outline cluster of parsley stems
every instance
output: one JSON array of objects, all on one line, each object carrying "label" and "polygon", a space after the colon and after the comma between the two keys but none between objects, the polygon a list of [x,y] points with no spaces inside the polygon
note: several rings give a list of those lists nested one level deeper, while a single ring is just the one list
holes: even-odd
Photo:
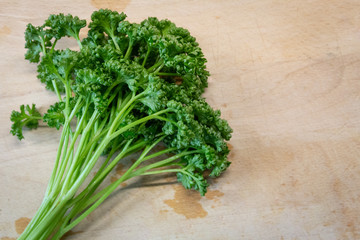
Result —
[{"label": "cluster of parsley stems", "polygon": [[[104,96],[109,99],[109,103],[116,101],[108,115],[100,119],[100,114],[96,109],[89,117],[88,110],[91,100],[82,97],[78,98],[74,107],[70,108],[70,99],[72,92],[67,73],[64,78],[57,73],[57,76],[65,86],[65,107],[64,112],[65,120],[61,135],[54,168],[41,206],[19,239],[46,239],[50,236],[54,239],[60,239],[63,235],[74,227],[95,209],[123,182],[135,176],[177,172],[191,176],[196,181],[195,177],[186,172],[186,168],[176,161],[186,155],[198,153],[203,150],[187,150],[172,156],[165,155],[177,149],[175,148],[168,148],[151,154],[152,149],[165,138],[164,133],[159,133],[156,140],[150,143],[142,139],[136,141],[130,140],[120,142],[118,146],[111,149],[106,158],[88,185],[80,193],[75,195],[92,170],[103,152],[115,138],[129,129],[136,126],[144,126],[146,122],[152,119],[172,121],[160,115],[172,111],[169,109],[165,109],[137,120],[119,129],[120,122],[130,113],[136,102],[146,95],[146,90],[137,94],[133,92],[121,98],[114,99],[117,95],[110,92],[117,87],[118,81],[109,87]],[[131,154],[143,150],[138,158],[121,177],[98,192],[95,192],[106,177],[114,168],[120,160]],[[164,65],[161,59],[151,67],[146,70],[150,73],[164,75],[176,75],[172,73],[163,73],[159,72]],[[73,131],[70,123],[81,108],[83,109],[81,117],[77,119],[76,129]],[[160,156],[168,156],[166,158],[139,168],[141,163]],[[54,79],[53,86],[59,101],[63,101]],[[130,55],[132,47],[130,42],[125,58]],[[44,44],[43,46],[43,56],[47,54]],[[144,67],[148,54],[146,54],[142,66]],[[177,168],[165,168],[157,169],[166,166],[172,166]],[[50,52],[54,49],[56,42],[55,40]],[[81,42],[76,38],[81,50]],[[116,49],[118,47],[114,40]]]}]

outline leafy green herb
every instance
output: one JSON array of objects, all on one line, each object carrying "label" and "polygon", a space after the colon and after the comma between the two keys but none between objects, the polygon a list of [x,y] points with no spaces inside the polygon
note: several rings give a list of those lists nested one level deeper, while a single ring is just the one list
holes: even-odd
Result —
[{"label": "leafy green herb", "polygon": [[30,129],[35,129],[38,127],[39,121],[41,118],[42,120],[41,115],[37,109],[35,108],[35,104],[32,104],[32,108],[28,105],[21,105],[20,108],[20,112],[13,110],[10,118],[13,123],[11,127],[11,131],[10,132],[20,140],[24,138],[22,131],[23,128],[26,127]]},{"label": "leafy green herb", "polygon": [[[53,104],[42,117],[35,107],[21,105],[20,112],[13,111],[11,118],[13,122],[11,133],[21,139],[23,127],[36,128],[41,119],[49,126],[62,131],[53,172],[50,178],[43,203],[29,225],[19,239],[59,239],[88,215],[108,197],[123,182],[135,176],[169,173],[174,173],[185,188],[198,190],[201,195],[205,195],[208,184],[205,178],[219,176],[231,163],[226,159],[229,152],[226,141],[230,139],[232,131],[227,122],[220,117],[220,111],[213,110],[201,96],[207,86],[208,72],[205,65],[206,60],[195,38],[185,29],[178,27],[168,20],[149,18],[138,24],[128,22],[124,13],[101,9],[92,14],[88,35],[85,39],[80,40],[79,34],[86,22],[70,15],[59,14],[50,16],[42,26],[27,25],[25,36],[27,52],[25,58],[31,62],[38,63],[38,77],[48,90],[54,91],[59,101]],[[117,164],[126,157],[137,152],[139,157],[118,180],[108,185],[104,181]],[[56,49],[56,42],[63,37],[75,38],[80,50]],[[97,163],[101,165],[94,177],[90,173]],[[155,151],[154,147],[162,142],[166,149]],[[103,154],[106,161],[98,161]]]}]

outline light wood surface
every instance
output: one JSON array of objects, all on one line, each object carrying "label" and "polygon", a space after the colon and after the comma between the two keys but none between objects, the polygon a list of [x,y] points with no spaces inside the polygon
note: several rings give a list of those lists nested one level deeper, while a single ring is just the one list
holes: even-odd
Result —
[{"label": "light wood surface", "polygon": [[205,95],[212,106],[219,109],[234,129],[230,158],[232,165],[222,177],[212,183],[207,196],[202,198],[197,194],[180,188],[173,177],[149,182],[143,179],[132,182],[117,192],[69,235],[65,239],[231,239],[360,239],[360,54],[360,1],[251,0],[227,1],[136,1],[64,0],[54,1],[0,0],[0,7],[0,231],[1,240],[15,239],[40,204],[53,164],[60,132],[42,127],[35,131],[25,131],[25,140],[19,142],[9,134],[11,111],[24,103],[36,103],[42,112],[56,99],[36,78],[36,67],[24,60],[24,30],[27,23],[40,24],[52,13],[64,12],[88,19],[93,11],[99,8],[110,8],[127,13],[129,20],[139,22],[149,16],[167,18],[188,29],[198,40],[208,60],[208,68],[212,75]]}]

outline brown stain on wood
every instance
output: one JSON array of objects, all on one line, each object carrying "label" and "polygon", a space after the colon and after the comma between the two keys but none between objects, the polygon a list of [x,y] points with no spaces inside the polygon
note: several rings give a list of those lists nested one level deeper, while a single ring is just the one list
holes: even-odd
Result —
[{"label": "brown stain on wood", "polygon": [[21,234],[25,229],[31,220],[31,219],[26,217],[22,217],[18,219],[15,222],[15,229],[18,234]]},{"label": "brown stain on wood", "polygon": [[[119,163],[118,163],[116,168],[115,171],[115,176],[111,176],[110,180],[111,182],[112,183],[118,180],[120,176],[122,176],[127,170],[123,164]],[[124,187],[128,185],[126,183],[122,183],[121,186]]]},{"label": "brown stain on wood", "polygon": [[167,147],[163,145],[159,144],[157,145],[153,148],[154,153],[155,152],[161,151],[167,149]]},{"label": "brown stain on wood", "polygon": [[161,212],[159,213],[166,213],[170,210],[164,209],[163,209],[159,211]]},{"label": "brown stain on wood", "polygon": [[118,11],[120,12],[124,10],[130,2],[130,0],[123,0],[119,1],[115,0],[91,0],[91,3],[95,8],[102,9],[100,8],[107,9],[105,8]]},{"label": "brown stain on wood", "polygon": [[[164,203],[170,207],[178,214],[184,215],[188,219],[198,218],[202,218],[207,217],[208,213],[203,207],[200,202],[202,198],[200,194],[197,191],[185,189],[182,185],[174,186],[175,194],[173,199],[164,200]],[[220,197],[225,194],[217,190],[208,190],[205,196],[208,200],[212,200],[218,202]],[[161,210],[160,213],[165,213],[165,210]],[[215,208],[215,204],[210,207]]]},{"label": "brown stain on wood", "polygon": [[230,152],[229,152],[228,156],[228,160],[231,162],[234,156],[233,157],[234,153],[234,150],[233,152],[234,148],[233,145],[229,143],[227,143],[227,146]]},{"label": "brown stain on wood", "polygon": [[219,201],[219,198],[225,194],[223,193],[218,190],[210,190],[212,191],[208,191],[205,195],[206,198],[210,200],[214,200],[215,202]]},{"label": "brown stain on wood", "polygon": [[118,180],[118,178],[114,176],[111,176],[110,180],[111,182],[112,183]]},{"label": "brown stain on wood", "polygon": [[[115,176],[112,176],[110,179],[111,183],[112,183],[118,180],[119,178]],[[126,187],[127,185],[128,184],[124,182],[119,185],[122,187]]]},{"label": "brown stain on wood", "polygon": [[7,35],[9,35],[11,33],[11,29],[7,26],[2,26],[4,27],[0,27],[0,36]]},{"label": "brown stain on wood", "polygon": [[8,237],[2,237],[1,240],[16,240],[16,238]]},{"label": "brown stain on wood", "polygon": [[199,218],[203,218],[207,216],[209,214],[204,209],[200,203],[201,195],[197,192],[192,190],[188,190],[183,187],[184,186],[178,185],[174,187],[175,191],[174,199],[164,200],[164,203],[168,205],[170,207],[177,213],[183,215],[188,219]]},{"label": "brown stain on wood", "polygon": [[118,163],[116,169],[116,174],[121,175],[123,175],[126,171],[127,170],[123,168],[126,166],[122,165],[124,164]]},{"label": "brown stain on wood", "polygon": [[[125,174],[128,169],[127,170],[127,166],[121,163],[118,163],[115,169],[115,171],[114,175],[110,177],[110,182],[113,183],[117,181],[123,174]],[[126,187],[128,184],[124,182],[119,185],[122,187]],[[136,160],[137,159],[134,159],[130,160],[130,162],[134,163]]]}]

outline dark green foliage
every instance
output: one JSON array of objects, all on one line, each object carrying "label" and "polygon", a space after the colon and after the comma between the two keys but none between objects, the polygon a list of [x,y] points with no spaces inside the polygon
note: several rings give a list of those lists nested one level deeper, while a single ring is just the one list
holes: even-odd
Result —
[{"label": "dark green foliage", "polygon": [[[208,71],[206,69],[206,60],[195,38],[185,29],[177,26],[169,20],[159,20],[153,17],[145,20],[138,24],[127,21],[124,13],[103,9],[92,13],[88,35],[85,39],[79,40],[79,32],[86,24],[85,20],[65,14],[51,15],[42,26],[28,25],[25,34],[27,52],[25,58],[32,62],[38,62],[38,77],[47,89],[55,92],[59,101],[50,106],[42,118],[34,106],[21,106],[20,112],[13,111],[11,118],[13,122],[11,133],[22,139],[22,127],[36,128],[40,118],[50,127],[63,130],[56,165],[59,169],[54,171],[48,196],[55,196],[60,207],[64,198],[68,209],[62,209],[63,214],[71,214],[69,218],[61,218],[60,225],[52,224],[52,219],[46,219],[47,213],[37,216],[45,216],[45,222],[41,226],[45,229],[52,226],[58,232],[53,239],[58,239],[76,223],[76,217],[87,213],[86,209],[92,210],[91,205],[106,199],[95,195],[99,186],[120,160],[133,153],[141,154],[135,162],[116,184],[135,176],[173,172],[185,188],[198,190],[203,196],[208,188],[207,177],[216,177],[226,170],[230,163],[227,159],[229,152],[226,141],[230,140],[232,131],[226,120],[222,119],[219,110],[214,110],[201,96],[207,86]],[[76,192],[97,162],[101,154],[106,155],[106,159],[98,172],[80,194]],[[80,50],[57,49],[56,44],[59,39],[65,36],[75,38]],[[39,239],[41,231],[36,229],[37,222],[35,222],[33,235],[24,235],[24,239],[29,236],[33,239]],[[156,145],[162,142],[166,149],[151,153]],[[116,188],[105,188],[104,196],[108,196]],[[47,239],[51,231],[47,229],[43,239]],[[42,209],[56,209],[58,206],[46,207]]]},{"label": "dark green foliage", "polygon": [[[178,173],[178,179],[185,187],[198,189],[203,194],[206,190],[206,181],[202,176],[202,171],[211,170],[210,176],[217,176],[230,165],[226,158],[229,151],[225,141],[230,139],[232,131],[227,122],[220,117],[220,111],[214,110],[200,96],[207,85],[208,72],[205,66],[206,60],[196,40],[186,29],[178,27],[172,22],[151,17],[138,24],[128,22],[124,13],[102,9],[92,14],[87,38],[83,39],[80,51],[64,50],[47,49],[52,44],[49,39],[59,39],[66,36],[78,39],[79,30],[85,26],[85,20],[63,14],[51,15],[45,22],[44,26],[36,27],[29,24],[26,33],[27,46],[28,50],[26,58],[34,62],[39,61],[39,55],[43,50],[43,56],[38,67],[39,79],[45,84],[47,89],[54,90],[55,84],[59,93],[65,92],[67,85],[73,91],[75,100],[85,99],[88,114],[95,110],[102,114],[101,119],[115,120],[117,114],[129,99],[131,95],[138,96],[132,107],[127,114],[116,126],[122,128],[145,117],[166,109],[170,110],[158,120],[151,120],[152,125],[130,128],[117,137],[127,140],[135,140],[142,138],[154,141],[160,133],[167,137],[163,140],[168,146],[177,148],[176,153],[199,150],[196,154],[184,155],[180,161],[187,174],[183,172]],[[43,119],[51,127],[59,128],[64,122],[65,101],[52,105]],[[77,117],[86,109],[80,108]]]},{"label": "dark green foliage", "polygon": [[47,123],[49,127],[55,127],[58,131],[63,124],[64,124],[65,120],[65,116],[63,112],[65,108],[65,102],[56,102],[55,104],[50,106],[50,107],[44,115],[43,117],[43,121]]},{"label": "dark green foliage", "polygon": [[[20,139],[24,138],[22,131],[23,127],[36,128],[41,119],[50,127],[62,130],[55,166],[40,210],[19,239],[59,239],[91,212],[103,201],[124,181],[137,176],[172,172],[186,189],[194,189],[205,195],[208,186],[207,177],[218,177],[231,163],[226,159],[229,152],[226,141],[230,140],[232,131],[226,120],[222,119],[219,111],[212,108],[201,96],[207,86],[208,72],[206,68],[206,60],[195,38],[185,29],[177,26],[169,20],[161,20],[151,17],[138,24],[127,21],[125,14],[107,9],[102,9],[92,14],[87,38],[80,40],[79,35],[81,29],[86,26],[86,21],[70,15],[59,14],[50,16],[42,26],[27,25],[25,33],[26,60],[37,63],[38,79],[50,90],[56,93],[58,101],[52,104],[42,118],[34,105],[20,106],[20,112],[13,111],[11,115],[12,126],[11,133]],[[117,164],[125,157],[135,153],[136,158],[133,164],[120,178],[101,190],[98,189]],[[63,37],[73,37],[79,46],[79,50],[56,49],[56,42]],[[96,164],[101,165],[95,175],[89,174]],[[160,142],[165,149],[155,150]],[[106,160],[101,160],[100,155],[105,155]]]},{"label": "dark green foliage", "polygon": [[105,33],[110,36],[115,36],[113,35],[118,34],[117,30],[119,23],[121,23],[126,17],[127,16],[123,13],[119,13],[115,11],[112,11],[108,9],[100,9],[99,11],[95,11],[92,15],[91,18],[92,22],[89,25],[90,30],[91,28],[90,35],[94,32],[101,33],[99,34]]},{"label": "dark green foliage", "polygon": [[10,119],[13,123],[11,127],[11,131],[10,132],[20,140],[24,138],[22,131],[23,127],[26,127],[30,129],[36,129],[38,126],[39,119],[41,119],[41,115],[37,109],[35,108],[35,104],[32,104],[32,106],[26,105],[21,105],[20,108],[20,112],[14,110],[12,111]]},{"label": "dark green foliage", "polygon": [[40,58],[40,54],[45,48],[45,47],[50,45],[50,41],[49,37],[48,32],[44,31],[43,26],[40,26],[36,27],[31,24],[28,24],[25,33],[25,48],[27,48],[28,49],[25,55],[25,59],[29,60],[31,62],[39,62]]},{"label": "dark green foliage", "polygon": [[77,39],[79,38],[79,33],[81,29],[82,28],[86,26],[86,20],[80,20],[77,16],[75,17],[69,14],[67,16],[61,13],[57,15],[54,14],[50,15],[48,19],[45,22],[45,26],[51,28],[53,37],[56,39],[59,39],[65,36],[70,37]]}]

